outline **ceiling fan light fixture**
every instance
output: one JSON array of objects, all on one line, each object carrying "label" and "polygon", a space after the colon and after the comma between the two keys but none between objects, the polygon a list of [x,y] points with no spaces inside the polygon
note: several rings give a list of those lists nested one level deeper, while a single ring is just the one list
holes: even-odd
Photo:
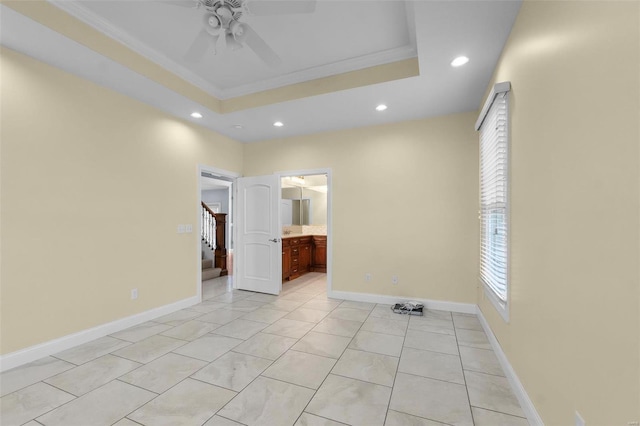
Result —
[{"label": "ceiling fan light fixture", "polygon": [[189,115],[192,117],[198,119],[203,118],[203,115],[201,113],[197,112],[193,112]]},{"label": "ceiling fan light fixture", "polygon": [[283,127],[284,125],[281,121],[277,121],[273,123],[273,126],[278,127]]},{"label": "ceiling fan light fixture", "polygon": [[375,107],[376,111],[381,112],[387,109],[387,105],[383,104],[379,104],[376,108]]},{"label": "ceiling fan light fixture", "polygon": [[459,56],[457,57],[451,61],[451,66],[454,67],[459,67],[469,62],[469,58],[465,56]]}]

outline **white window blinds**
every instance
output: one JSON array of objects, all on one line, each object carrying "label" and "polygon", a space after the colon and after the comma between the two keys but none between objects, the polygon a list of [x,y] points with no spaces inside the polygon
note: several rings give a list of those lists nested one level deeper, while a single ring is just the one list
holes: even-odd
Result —
[{"label": "white window blinds", "polygon": [[482,280],[501,302],[507,303],[508,281],[508,104],[509,83],[500,83],[494,88],[477,123],[480,131],[480,213],[481,223],[480,276]]}]

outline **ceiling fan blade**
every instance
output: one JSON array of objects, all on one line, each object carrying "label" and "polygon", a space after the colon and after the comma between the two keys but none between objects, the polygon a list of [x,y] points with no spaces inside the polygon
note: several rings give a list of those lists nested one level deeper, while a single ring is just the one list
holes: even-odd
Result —
[{"label": "ceiling fan blade", "polygon": [[316,0],[263,0],[257,1],[248,1],[246,4],[249,14],[262,16],[269,15],[300,14],[307,13],[314,13],[316,6]]},{"label": "ceiling fan blade", "polygon": [[156,2],[160,3],[164,3],[164,4],[187,8],[196,8],[198,4],[198,2],[194,0],[156,0]]},{"label": "ceiling fan blade", "polygon": [[258,34],[247,24],[243,22],[242,27],[242,34],[236,37],[237,40],[244,43],[252,49],[256,55],[268,65],[274,68],[278,67],[283,62],[280,58]]},{"label": "ceiling fan blade", "polygon": [[215,43],[217,40],[217,36],[213,36],[208,33],[205,29],[202,29],[196,37],[185,55],[185,60],[192,62],[196,62],[202,59],[211,43],[213,40],[213,51],[215,55]]}]

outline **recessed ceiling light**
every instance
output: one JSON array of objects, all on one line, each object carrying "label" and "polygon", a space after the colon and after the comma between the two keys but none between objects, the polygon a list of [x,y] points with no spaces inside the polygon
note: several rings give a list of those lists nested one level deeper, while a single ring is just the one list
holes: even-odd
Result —
[{"label": "recessed ceiling light", "polygon": [[375,109],[380,112],[386,110],[387,108],[388,107],[384,104],[377,105]]},{"label": "recessed ceiling light", "polygon": [[279,121],[277,121],[273,123],[273,126],[277,127],[281,127],[285,125],[281,122]]},{"label": "recessed ceiling light", "polygon": [[197,112],[193,112],[192,114],[191,112],[191,117],[195,118],[199,118],[198,119],[203,117],[203,115],[201,113]]},{"label": "recessed ceiling light", "polygon": [[465,56],[459,56],[452,60],[451,65],[451,66],[456,67],[458,67],[464,65],[469,62],[469,58]]},{"label": "recessed ceiling light", "polygon": [[232,126],[235,129],[243,129],[244,127],[245,126],[238,124],[236,124]]}]

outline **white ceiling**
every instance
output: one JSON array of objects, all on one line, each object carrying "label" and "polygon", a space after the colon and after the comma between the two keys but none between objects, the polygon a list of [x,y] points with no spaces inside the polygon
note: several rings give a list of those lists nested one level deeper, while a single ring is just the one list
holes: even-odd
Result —
[{"label": "white ceiling", "polygon": [[[184,54],[201,28],[202,10],[164,4],[159,1],[63,1],[63,8],[179,76],[217,97],[224,98],[407,58],[417,55],[421,71],[418,76],[248,109],[226,114],[218,114],[179,94],[86,47],[81,41],[72,40],[4,6],[0,6],[0,42],[6,46],[154,106],[170,114],[196,123],[243,142],[250,142],[477,110],[496,63],[520,6],[520,1],[398,1],[317,1],[314,13],[276,16],[243,16],[243,20],[251,25],[283,60],[282,66],[276,69],[266,66],[246,47],[237,51],[222,51],[197,62],[184,61]],[[461,68],[452,68],[448,63],[460,54],[468,56],[471,62]],[[380,114],[373,109],[379,103],[385,103],[390,107]],[[196,109],[205,117],[197,121],[188,116]],[[286,124],[278,129],[271,125],[276,119]]]}]

